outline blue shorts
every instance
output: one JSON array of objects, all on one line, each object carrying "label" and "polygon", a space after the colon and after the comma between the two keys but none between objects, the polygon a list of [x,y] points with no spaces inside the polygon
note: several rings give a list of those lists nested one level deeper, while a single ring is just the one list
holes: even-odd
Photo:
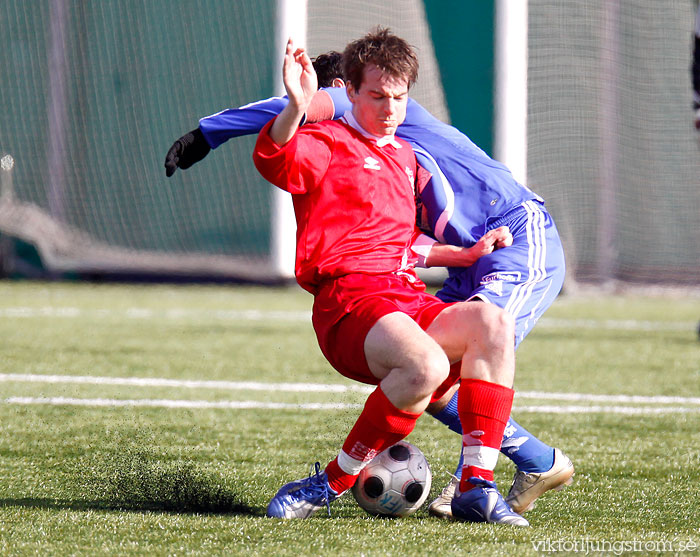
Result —
[{"label": "blue shorts", "polygon": [[563,285],[565,273],[565,260],[562,245],[554,222],[541,203],[534,201],[528,201],[488,225],[488,230],[507,225],[513,236],[513,245],[482,257],[469,268],[450,268],[449,275],[437,296],[443,301],[454,302],[478,298],[503,308],[515,318],[515,343],[516,349],[541,316],[557,297]]}]

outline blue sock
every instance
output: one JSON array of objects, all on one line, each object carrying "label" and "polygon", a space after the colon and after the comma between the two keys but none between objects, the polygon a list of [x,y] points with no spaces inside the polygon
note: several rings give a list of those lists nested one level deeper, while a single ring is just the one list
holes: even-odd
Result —
[{"label": "blue sock", "polygon": [[515,463],[519,471],[529,473],[541,473],[550,470],[554,462],[554,449],[537,438],[521,426],[511,417],[506,425],[501,448],[501,452]]},{"label": "blue sock", "polygon": [[451,430],[457,433],[461,436],[463,434],[458,412],[458,391],[456,391],[453,396],[444,408],[439,412],[432,416],[445,425]]},{"label": "blue sock", "polygon": [[[540,473],[548,471],[552,467],[554,459],[554,449],[537,438],[510,417],[505,429],[502,443],[501,452],[515,463],[519,471],[530,473]],[[433,415],[436,419],[461,436],[462,432],[461,424],[458,413],[458,392],[457,390],[446,406],[439,412]],[[463,457],[460,449],[460,459],[454,475],[461,479]]]},{"label": "blue sock", "polygon": [[[462,429],[458,411],[458,392],[457,390],[446,406],[439,412],[432,416],[445,425],[451,430],[459,434],[461,439]],[[458,465],[454,475],[461,480],[463,459],[460,441],[460,456]]]},{"label": "blue sock", "polygon": [[463,461],[463,453],[461,449],[460,450],[460,456],[456,471],[455,471],[454,475],[457,479],[461,480],[462,475]]}]

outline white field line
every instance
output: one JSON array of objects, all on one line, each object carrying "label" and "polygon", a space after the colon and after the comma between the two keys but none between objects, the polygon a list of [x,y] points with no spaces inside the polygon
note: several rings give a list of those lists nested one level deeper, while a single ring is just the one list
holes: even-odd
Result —
[{"label": "white field line", "polygon": [[[64,397],[11,397],[1,401],[6,404],[97,407],[139,407],[189,409],[273,409],[336,410],[359,409],[364,405],[358,404],[336,403],[277,403],[257,401],[224,401],[145,399],[110,399],[100,398],[88,399]],[[634,415],[651,415],[700,413],[700,407],[631,407],[609,406],[513,406],[513,412],[569,414],[583,414],[600,413]]]},{"label": "white field line", "polygon": [[207,380],[178,380],[162,378],[129,378],[92,376],[17,374],[0,374],[0,382],[27,382],[50,383],[81,384],[118,386],[155,387],[163,387],[193,389],[199,388],[221,390],[237,390],[299,392],[341,393],[354,392],[370,393],[374,388],[363,385],[324,384],[302,383],[278,383],[221,381]]},{"label": "white field line", "polygon": [[536,391],[531,391],[515,392],[515,398],[585,402],[623,403],[644,404],[681,404],[700,405],[700,397],[658,396],[624,395],[607,395],[575,393],[551,393]]},{"label": "white field line", "polygon": [[[133,378],[94,376],[25,374],[0,374],[0,382],[27,382],[50,383],[83,384],[117,386],[163,387],[193,389],[200,388],[220,390],[239,390],[297,392],[342,393],[354,392],[371,393],[375,387],[364,385],[354,385],[315,383],[290,383],[244,382],[205,380],[178,380],[174,379],[137,377]],[[628,403],[645,404],[681,404],[700,405],[700,397],[621,395],[610,395],[575,393],[556,393],[536,391],[516,392],[516,398],[586,402]]]},{"label": "white field line", "polygon": [[696,331],[697,323],[690,321],[660,321],[638,320],[607,320],[577,319],[543,318],[538,321],[538,326],[542,327],[551,328],[595,329],[614,330],[643,331]]},{"label": "white field line", "polygon": [[110,317],[121,317],[131,319],[147,319],[160,318],[173,319],[202,318],[233,321],[247,320],[252,321],[290,321],[294,322],[311,321],[311,312],[302,310],[298,311],[287,311],[283,310],[275,311],[249,310],[203,310],[178,308],[166,310],[155,310],[147,308],[126,308],[122,310],[110,309],[86,309],[74,307],[55,307],[51,306],[35,307],[24,307],[20,306],[0,308],[0,317],[21,318],[53,317],[66,318],[93,317],[101,318]]},{"label": "white field line", "polygon": [[26,405],[109,407],[144,407],[167,408],[202,409],[294,409],[317,410],[337,410],[361,408],[362,404],[330,403],[282,403],[255,401],[217,401],[195,400],[147,399],[118,399],[96,398],[89,399],[65,397],[11,397],[1,401],[7,404]]},{"label": "white field line", "polygon": [[[56,307],[52,306],[32,307],[19,306],[0,308],[0,317],[15,318],[38,318],[45,317],[68,318],[94,318],[121,317],[131,319],[180,319],[197,318],[230,321],[264,321],[311,322],[311,311],[300,311],[285,310],[273,311],[251,310],[214,310],[180,309],[158,310],[146,308],[127,308],[122,310],[108,309],[88,309],[73,307]],[[554,328],[603,329],[607,330],[674,331],[688,330],[695,331],[698,323],[690,321],[611,320],[573,319],[564,319],[543,317],[538,323],[539,327]]]},{"label": "white field line", "polygon": [[[160,378],[120,378],[88,376],[20,374],[0,374],[0,382],[21,382],[67,384],[80,384],[139,387],[163,387],[193,389],[201,388],[221,390],[336,393],[362,392],[369,393],[374,388],[363,385],[322,384],[308,383],[272,383],[216,381],[179,380]],[[548,413],[600,413],[645,414],[688,413],[700,412],[700,397],[617,395],[606,395],[579,393],[550,393],[535,391],[516,392],[516,399],[548,400],[587,403],[600,403],[596,405],[545,405],[515,406],[513,411]],[[93,406],[136,406],[178,408],[227,408],[231,409],[252,408],[287,409],[339,409],[356,408],[361,405],[340,403],[282,403],[258,401],[221,401],[150,399],[113,399],[97,398],[91,399],[56,397],[11,397],[3,400],[8,404],[39,404]],[[671,406],[643,407],[619,406],[622,404],[675,405]]]},{"label": "white field line", "polygon": [[521,412],[526,413],[543,413],[566,414],[592,414],[596,413],[611,414],[638,415],[688,414],[695,413],[700,413],[700,407],[681,407],[677,406],[659,407],[606,406],[560,406],[546,405],[520,406],[514,405],[512,411],[515,413]]}]

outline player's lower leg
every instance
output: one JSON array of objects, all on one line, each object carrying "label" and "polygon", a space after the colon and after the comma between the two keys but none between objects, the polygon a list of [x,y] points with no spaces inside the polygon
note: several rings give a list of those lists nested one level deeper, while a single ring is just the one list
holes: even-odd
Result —
[{"label": "player's lower leg", "polygon": [[345,441],[339,455],[329,463],[322,473],[320,471],[306,479],[293,482],[282,487],[268,505],[268,516],[283,518],[307,518],[339,497],[354,485],[361,470],[375,455],[406,437],[413,429],[420,414],[407,412],[397,408],[390,402],[379,386],[367,399],[362,412]]},{"label": "player's lower leg", "polygon": [[[528,473],[542,473],[550,470],[554,462],[554,448],[546,444],[519,424],[511,416],[505,428],[500,451],[512,461],[520,471]],[[458,404],[459,391],[456,391],[444,407],[440,410],[432,414],[434,418],[444,424],[452,431],[462,435],[462,427],[459,419]],[[461,471],[458,466],[457,476],[461,477]]]},{"label": "player's lower leg", "polygon": [[463,458],[462,476],[451,503],[451,507],[453,518],[472,522],[492,522],[520,526],[529,526],[527,520],[511,510],[504,500],[493,481],[503,433],[512,407],[513,390],[502,385],[477,379],[466,378],[462,380],[460,387],[459,408],[459,416],[465,432],[463,436]]},{"label": "player's lower leg", "polygon": [[[570,461],[563,452],[550,446],[543,442],[519,424],[511,417],[505,427],[500,452],[508,457],[517,467],[511,488],[506,500],[516,512],[524,512],[531,509],[536,498],[550,490],[557,490],[571,484],[574,468]],[[443,518],[451,518],[451,501],[462,474],[463,457],[460,450],[460,458],[452,478],[437,498],[430,503],[428,512],[432,515]],[[459,391],[455,391],[449,401],[439,410],[432,413],[433,417],[457,433],[462,434],[462,426],[459,420],[458,405]]]},{"label": "player's lower leg", "polygon": [[554,448],[540,440],[519,424],[511,416],[505,428],[500,451],[514,462],[518,470],[528,473],[540,473],[548,471],[554,463]]}]

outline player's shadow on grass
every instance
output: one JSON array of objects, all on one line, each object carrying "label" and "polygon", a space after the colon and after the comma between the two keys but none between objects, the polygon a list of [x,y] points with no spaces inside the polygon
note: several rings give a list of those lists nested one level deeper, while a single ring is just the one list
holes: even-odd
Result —
[{"label": "player's shadow on grass", "polygon": [[159,512],[177,514],[206,514],[264,516],[263,511],[238,502],[221,506],[206,504],[208,505],[190,504],[181,505],[177,502],[169,501],[132,502],[120,502],[109,500],[65,499],[37,498],[25,497],[27,498],[8,498],[0,499],[0,508],[7,507],[17,507],[35,509],[46,509],[80,511],[97,510],[135,512]]},{"label": "player's shadow on grass", "polygon": [[121,466],[115,469],[108,466],[97,478],[95,493],[101,500],[105,500],[114,508],[121,510],[136,510],[190,513],[227,514],[261,514],[242,502],[232,489],[225,485],[222,478],[207,472],[190,463],[180,461],[168,463],[157,461],[140,460],[127,466]]},{"label": "player's shadow on grass", "polygon": [[239,515],[262,516],[265,512],[243,503],[227,478],[196,464],[195,455],[184,454],[175,459],[169,458],[152,449],[147,442],[139,438],[136,442],[123,442],[120,452],[104,454],[88,462],[84,460],[74,476],[82,478],[80,495],[89,495],[104,508],[127,511],[154,511],[177,513],[233,514]]},{"label": "player's shadow on grass", "polygon": [[164,461],[146,452],[133,452],[128,450],[118,455],[110,455],[90,462],[80,461],[62,482],[68,493],[76,493],[76,498],[11,498],[0,499],[0,507],[14,506],[38,508],[55,508],[73,510],[116,510],[120,511],[243,515],[262,516],[264,512],[244,503],[230,485],[226,485],[226,479],[205,470],[189,461]]},{"label": "player's shadow on grass", "polygon": [[135,459],[125,458],[104,461],[101,467],[94,468],[94,477],[92,489],[96,499],[105,502],[112,508],[121,510],[144,511],[159,511],[177,513],[235,514],[258,515],[263,514],[242,502],[231,487],[225,485],[224,479],[217,475],[210,473],[188,461],[176,461],[164,462],[156,458],[151,458],[142,453]]}]

